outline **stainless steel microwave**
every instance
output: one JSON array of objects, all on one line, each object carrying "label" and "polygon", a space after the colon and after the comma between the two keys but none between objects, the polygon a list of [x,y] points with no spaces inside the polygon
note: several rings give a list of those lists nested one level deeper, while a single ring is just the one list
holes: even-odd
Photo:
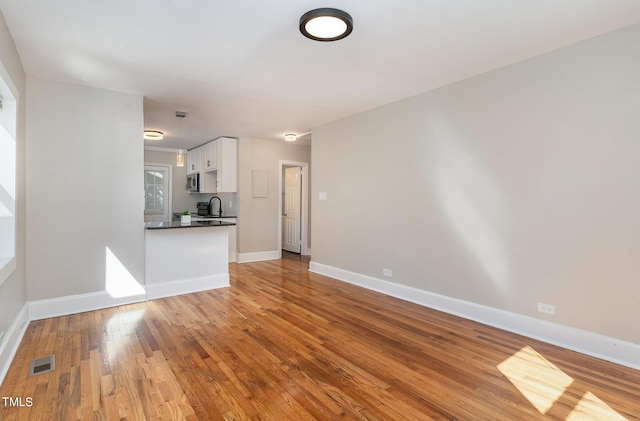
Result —
[{"label": "stainless steel microwave", "polygon": [[198,173],[194,173],[192,174],[188,174],[187,177],[187,183],[186,187],[189,192],[199,192],[200,188],[200,174]]}]

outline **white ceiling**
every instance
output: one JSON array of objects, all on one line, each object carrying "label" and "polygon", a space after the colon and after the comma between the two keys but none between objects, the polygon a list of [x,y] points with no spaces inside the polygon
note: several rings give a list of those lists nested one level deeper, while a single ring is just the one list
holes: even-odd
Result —
[{"label": "white ceiling", "polygon": [[[58,81],[144,95],[145,128],[166,132],[165,140],[152,145],[167,147],[192,147],[221,135],[281,139],[284,132],[308,133],[313,127],[506,65],[640,21],[640,0],[331,0],[269,0],[0,0],[0,5],[27,74]],[[316,7],[336,7],[349,12],[354,20],[354,31],[347,39],[328,44],[305,39],[298,31],[299,16]],[[175,110],[187,111],[181,128]]]}]

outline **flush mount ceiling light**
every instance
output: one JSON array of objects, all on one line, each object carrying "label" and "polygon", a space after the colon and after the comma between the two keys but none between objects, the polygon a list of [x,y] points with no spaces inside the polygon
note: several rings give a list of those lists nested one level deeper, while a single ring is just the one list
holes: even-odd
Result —
[{"label": "flush mount ceiling light", "polygon": [[353,31],[353,19],[349,14],[341,10],[332,8],[320,8],[309,11],[300,17],[300,23],[299,28],[301,33],[308,38],[318,41],[335,41],[346,37]]},{"label": "flush mount ceiling light", "polygon": [[152,130],[146,130],[143,132],[143,136],[144,140],[162,140],[163,138],[163,132]]},{"label": "flush mount ceiling light", "polygon": [[297,136],[298,135],[289,133],[284,135],[284,140],[287,141],[295,141],[297,140]]}]

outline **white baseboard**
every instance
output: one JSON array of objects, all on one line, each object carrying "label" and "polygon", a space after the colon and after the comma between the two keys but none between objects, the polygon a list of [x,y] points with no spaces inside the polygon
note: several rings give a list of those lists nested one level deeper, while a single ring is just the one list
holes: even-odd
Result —
[{"label": "white baseboard", "polygon": [[244,263],[262,261],[273,260],[280,259],[281,255],[279,250],[272,251],[257,252],[245,253],[237,253],[237,263]]},{"label": "white baseboard", "polygon": [[189,279],[158,284],[147,284],[146,286],[148,299],[155,299],[201,291],[225,287],[230,286],[230,279],[228,274],[221,274],[219,275]]},{"label": "white baseboard", "polygon": [[108,292],[104,291],[28,302],[28,312],[29,320],[38,320],[51,317],[55,317],[135,303],[158,298],[223,287],[230,285],[228,273],[214,276],[157,284],[147,284],[145,294],[119,298],[113,298]]},{"label": "white baseboard", "polygon": [[23,337],[29,324],[29,315],[27,303],[25,304],[19,312],[10,327],[7,329],[0,345],[0,385],[1,385],[14,358]]},{"label": "white baseboard", "polygon": [[539,340],[588,355],[636,369],[640,369],[640,345],[583,330],[466,301],[441,295],[411,287],[394,283],[334,267],[311,261],[309,265],[309,271],[327,276],[411,302],[515,333]]},{"label": "white baseboard", "polygon": [[106,291],[82,294],[28,302],[30,320],[38,320],[51,317],[55,317],[100,309],[144,301],[146,300],[146,294],[137,295],[128,297],[114,298]]}]

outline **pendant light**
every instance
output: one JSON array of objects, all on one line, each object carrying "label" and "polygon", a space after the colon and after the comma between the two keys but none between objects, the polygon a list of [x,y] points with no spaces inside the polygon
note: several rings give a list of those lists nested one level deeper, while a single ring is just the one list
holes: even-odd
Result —
[{"label": "pendant light", "polygon": [[[177,152],[176,165],[178,167],[184,167],[185,165],[185,155],[186,151],[184,149],[180,148],[179,148]],[[176,117],[180,118],[180,125],[179,136],[181,140],[182,138],[182,119],[186,117],[186,112],[182,111],[176,111],[175,116],[176,114]]]},{"label": "pendant light", "polygon": [[177,159],[176,166],[179,167],[184,167],[185,163],[185,150],[183,149],[178,149],[177,154]]}]

